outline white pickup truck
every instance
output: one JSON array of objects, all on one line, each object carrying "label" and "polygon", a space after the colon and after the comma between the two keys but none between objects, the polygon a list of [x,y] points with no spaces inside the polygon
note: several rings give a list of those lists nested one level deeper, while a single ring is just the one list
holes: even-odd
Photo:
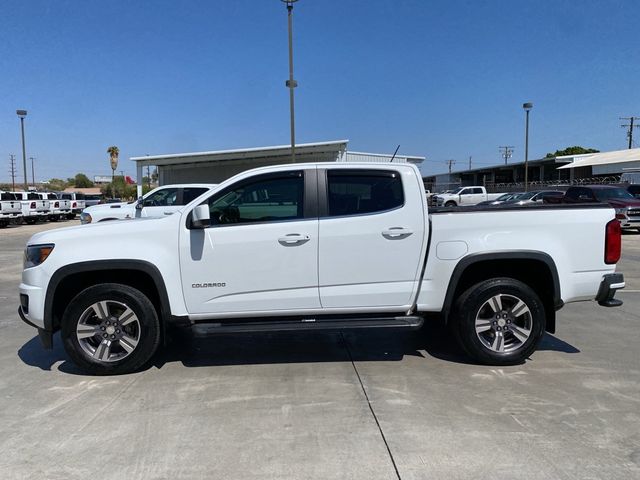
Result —
[{"label": "white pickup truck", "polygon": [[215,187],[215,184],[186,184],[182,185],[166,185],[152,190],[136,201],[100,204],[88,207],[81,213],[80,218],[82,224],[96,223],[110,220],[129,219],[140,217],[160,217],[172,214],[201,195]]},{"label": "white pickup truck", "polygon": [[38,194],[42,200],[49,200],[50,210],[48,215],[48,219],[53,222],[59,221],[61,219],[66,219],[71,212],[71,201],[59,198],[58,194],[51,192],[40,192]]},{"label": "white pickup truck", "polygon": [[59,196],[61,199],[70,201],[71,207],[71,212],[67,215],[67,219],[74,219],[76,215],[80,214],[86,208],[86,204],[85,195],[81,193],[71,192],[62,192]]},{"label": "white pickup truck", "polygon": [[449,207],[462,206],[467,206],[476,205],[481,202],[490,201],[494,200],[503,195],[502,193],[488,194],[485,187],[481,186],[470,186],[466,187],[460,187],[448,193],[443,193],[432,196],[432,205]]},{"label": "white pickup truck", "polygon": [[13,221],[19,223],[21,222],[22,214],[22,207],[20,202],[14,194],[7,192],[0,191],[0,228],[5,228]]},{"label": "white pickup truck", "polygon": [[46,221],[50,210],[50,202],[41,198],[37,192],[12,192],[21,203],[23,221],[28,224],[34,224],[39,220]]},{"label": "white pickup truck", "polygon": [[72,359],[85,370],[98,375],[136,371],[148,362],[166,338],[168,325],[189,326],[199,334],[354,328],[419,328],[426,317],[436,316],[446,321],[467,353],[478,362],[499,365],[521,363],[531,355],[545,332],[555,330],[555,312],[567,302],[595,300],[605,307],[621,305],[614,292],[625,286],[622,274],[614,272],[621,253],[621,230],[613,209],[601,204],[522,206],[472,211],[452,209],[428,211],[420,172],[415,166],[403,164],[318,163],[267,167],[240,173],[197,198],[172,215],[121,222],[110,222],[52,230],[34,235],[27,243],[21,286],[19,314],[26,323],[37,328],[44,346],[51,349],[53,333],[60,329],[64,347]]}]

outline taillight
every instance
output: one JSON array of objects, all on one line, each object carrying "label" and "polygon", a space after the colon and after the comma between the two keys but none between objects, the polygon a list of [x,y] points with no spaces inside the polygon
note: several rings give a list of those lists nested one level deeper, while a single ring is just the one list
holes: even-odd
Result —
[{"label": "taillight", "polygon": [[31,202],[30,208],[32,209],[36,209],[36,202]]},{"label": "taillight", "polygon": [[76,208],[77,207],[77,203],[75,202],[73,202],[72,207],[72,208]]},{"label": "taillight", "polygon": [[620,222],[616,219],[607,222],[605,234],[605,264],[614,264],[618,262],[621,256],[621,227]]},{"label": "taillight", "polygon": [[59,208],[59,202],[55,202],[54,207],[55,208]]}]

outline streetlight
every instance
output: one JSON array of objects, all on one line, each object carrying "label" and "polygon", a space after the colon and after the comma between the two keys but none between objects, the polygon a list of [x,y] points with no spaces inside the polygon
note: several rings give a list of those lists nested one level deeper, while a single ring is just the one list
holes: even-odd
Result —
[{"label": "streetlight", "polygon": [[525,192],[529,191],[528,190],[528,153],[529,131],[529,111],[533,108],[533,104],[529,102],[523,104],[523,108],[526,112],[526,116],[525,139],[525,160],[524,164],[525,172]]},{"label": "streetlight", "polygon": [[290,106],[290,120],[291,142],[291,159],[292,163],[295,163],[295,131],[294,108],[294,90],[297,86],[297,82],[294,80],[293,71],[293,43],[292,39],[293,19],[293,4],[299,0],[280,0],[287,5],[286,6],[288,14],[288,34],[289,56],[289,78],[286,82],[286,86],[289,88]]},{"label": "streetlight", "polygon": [[24,127],[24,119],[27,115],[27,111],[18,109],[15,113],[20,117],[21,123],[22,150],[23,158],[24,184],[24,191],[27,192],[28,190],[28,180],[27,173],[26,154],[25,142]]}]

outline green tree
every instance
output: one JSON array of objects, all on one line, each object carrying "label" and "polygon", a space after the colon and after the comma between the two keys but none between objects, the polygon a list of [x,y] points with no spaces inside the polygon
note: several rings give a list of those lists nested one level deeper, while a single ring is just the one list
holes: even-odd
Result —
[{"label": "green tree", "polygon": [[75,187],[80,188],[89,188],[94,187],[94,183],[84,174],[83,173],[79,173],[75,175],[73,183]]},{"label": "green tree", "polygon": [[48,187],[50,190],[57,191],[61,191],[68,187],[68,183],[64,180],[56,178],[53,178],[48,181]]},{"label": "green tree", "polygon": [[136,186],[127,184],[122,176],[118,176],[120,177],[115,177],[113,182],[106,184],[101,187],[101,191],[104,196],[113,198],[115,197],[120,198],[124,201],[125,200],[134,200],[136,196]]},{"label": "green tree", "polygon": [[553,153],[547,153],[545,158],[553,158],[559,156],[570,155],[574,155],[594,153],[599,153],[600,151],[596,149],[590,148],[586,148],[579,146],[571,146],[573,147],[568,147],[562,150],[557,150]]}]

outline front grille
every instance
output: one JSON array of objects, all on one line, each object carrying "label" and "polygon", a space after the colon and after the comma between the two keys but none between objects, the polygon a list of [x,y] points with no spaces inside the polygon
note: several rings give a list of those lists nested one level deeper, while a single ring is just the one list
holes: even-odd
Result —
[{"label": "front grille", "polygon": [[627,213],[627,216],[635,218],[639,218],[640,216],[640,209],[636,208],[632,209],[629,209]]}]

